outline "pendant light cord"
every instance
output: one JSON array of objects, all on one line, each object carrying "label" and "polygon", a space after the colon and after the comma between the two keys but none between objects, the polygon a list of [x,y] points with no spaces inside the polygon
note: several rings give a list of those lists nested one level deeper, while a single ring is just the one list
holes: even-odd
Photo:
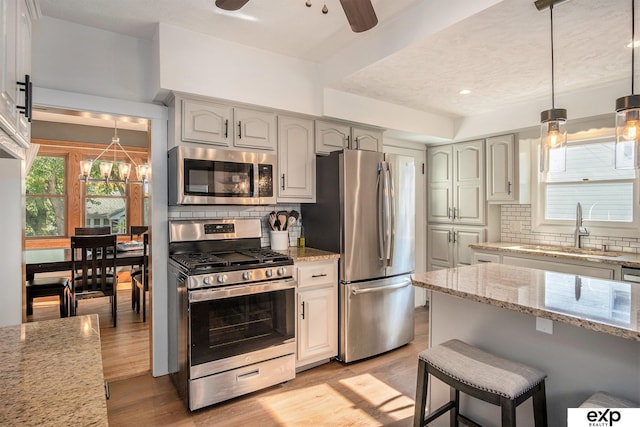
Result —
[{"label": "pendant light cord", "polygon": [[[553,24],[553,1],[550,5],[550,14],[551,32],[550,30],[551,38],[551,71],[552,77],[551,81],[552,85],[552,110],[555,109],[555,105],[554,98],[555,100],[554,73],[554,47]],[[636,0],[631,0],[634,1]]]},{"label": "pendant light cord", "polygon": [[634,87],[634,83],[635,49],[635,0],[632,0],[632,40],[631,44],[632,48],[632,64],[631,88],[631,92],[633,96],[635,94]]}]

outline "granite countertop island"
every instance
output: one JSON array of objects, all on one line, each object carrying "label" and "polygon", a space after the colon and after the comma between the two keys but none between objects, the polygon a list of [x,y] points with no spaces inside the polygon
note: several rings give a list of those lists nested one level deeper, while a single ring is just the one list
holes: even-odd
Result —
[{"label": "granite countertop island", "polygon": [[29,323],[0,328],[0,377],[2,386],[0,390],[0,425],[39,426],[83,425],[108,425],[107,410],[104,385],[98,315],[81,316]]},{"label": "granite countertop island", "polygon": [[500,307],[613,335],[627,339],[640,341],[640,285],[628,283],[492,263],[485,263],[445,270],[440,270],[413,275],[413,285]]},{"label": "granite countertop island", "polygon": [[[546,389],[549,426],[566,427],[567,408],[576,408],[592,394],[598,391],[604,391],[640,403],[640,284],[601,279],[495,263],[482,263],[463,267],[414,274],[413,285],[431,290],[429,301],[429,345],[433,346],[454,338],[459,339],[506,358],[521,362],[541,370],[547,374]],[[492,405],[477,405],[471,401],[465,401],[461,410],[483,425],[499,421],[499,414]],[[449,390],[442,382],[430,381],[430,407],[438,407],[449,400]],[[533,427],[532,409],[526,407],[518,410],[518,427]],[[448,426],[448,422],[437,420],[433,427]]]}]

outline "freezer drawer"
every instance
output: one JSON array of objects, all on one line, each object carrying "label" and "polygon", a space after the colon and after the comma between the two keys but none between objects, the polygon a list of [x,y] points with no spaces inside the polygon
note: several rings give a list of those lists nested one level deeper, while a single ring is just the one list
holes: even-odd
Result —
[{"label": "freezer drawer", "polygon": [[340,284],[340,319],[342,327],[340,329],[339,356],[341,360],[347,363],[379,354],[406,344],[414,339],[414,291],[409,275],[352,284]]}]

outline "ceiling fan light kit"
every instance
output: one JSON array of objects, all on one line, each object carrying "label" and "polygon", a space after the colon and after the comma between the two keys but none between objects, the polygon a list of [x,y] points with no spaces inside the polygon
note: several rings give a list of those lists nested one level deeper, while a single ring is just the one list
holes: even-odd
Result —
[{"label": "ceiling fan light kit", "polygon": [[[376,26],[378,22],[377,16],[370,0],[339,0],[352,30],[357,33],[366,31]],[[249,0],[216,0],[215,4],[218,8],[229,11],[236,11],[243,7]],[[322,14],[328,14],[328,9],[325,3],[322,9]],[[308,8],[312,6],[312,0],[306,0],[305,4]]]},{"label": "ceiling fan light kit", "polygon": [[[540,160],[540,171],[543,172],[547,169],[547,165],[549,160],[549,150],[566,150],[567,130],[566,132],[567,110],[560,108],[555,108],[554,59],[553,15],[553,6],[565,0],[538,0],[535,3],[537,10],[543,10],[548,7],[550,11],[551,58],[551,66],[552,108],[541,113]],[[566,160],[566,155],[560,157]]]},{"label": "ceiling fan light kit", "polygon": [[616,168],[623,168],[630,163],[624,161],[624,154],[632,153],[634,160],[631,164],[638,168],[640,167],[640,156],[638,155],[640,136],[640,95],[636,95],[634,89],[635,55],[635,0],[632,0],[631,5],[632,37],[631,50],[631,95],[621,97],[616,100]]}]

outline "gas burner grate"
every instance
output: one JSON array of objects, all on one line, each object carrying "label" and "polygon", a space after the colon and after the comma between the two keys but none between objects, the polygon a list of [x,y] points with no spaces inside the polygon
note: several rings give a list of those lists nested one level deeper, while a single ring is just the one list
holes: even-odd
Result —
[{"label": "gas burner grate", "polygon": [[269,263],[276,262],[287,261],[291,258],[287,255],[267,249],[261,248],[256,248],[252,249],[247,249],[238,252],[248,256],[254,257],[262,263]]},{"label": "gas burner grate", "polygon": [[211,253],[189,253],[187,254],[176,254],[172,256],[175,261],[190,269],[194,269],[206,267],[223,267],[228,265],[228,262]]}]

